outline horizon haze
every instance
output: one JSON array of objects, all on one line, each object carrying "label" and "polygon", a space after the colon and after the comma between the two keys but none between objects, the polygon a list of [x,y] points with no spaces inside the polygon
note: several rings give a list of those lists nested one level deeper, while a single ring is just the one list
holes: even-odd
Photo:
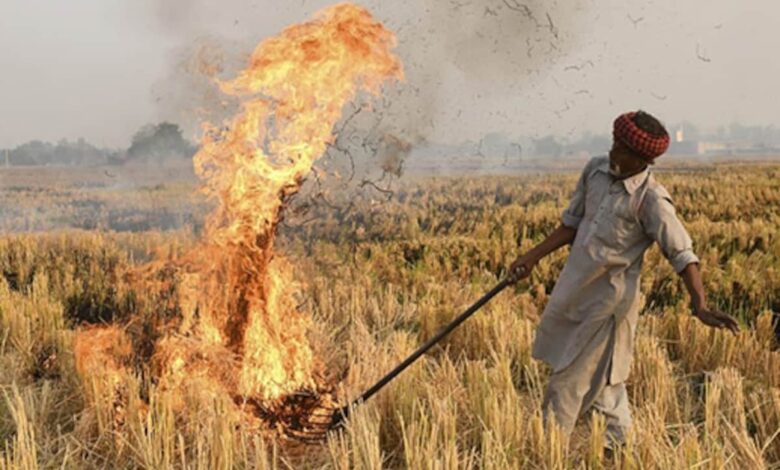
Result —
[{"label": "horizon haze", "polygon": [[[390,93],[383,124],[398,135],[414,141],[454,142],[479,139],[489,133],[530,136],[551,134],[573,137],[588,132],[607,133],[616,114],[641,107],[668,123],[688,121],[708,130],[738,122],[748,125],[780,125],[775,88],[780,62],[771,59],[780,42],[774,28],[780,18],[780,4],[766,0],[744,3],[697,0],[685,3],[663,0],[654,2],[577,0],[570,2],[479,0],[468,2],[381,2],[359,2],[396,33],[407,79]],[[202,0],[120,1],[109,4],[95,0],[54,3],[41,0],[6,0],[0,7],[0,65],[2,69],[0,147],[11,148],[34,138],[51,142],[82,137],[102,147],[127,147],[134,132],[144,124],[166,120],[182,124],[188,139],[196,140],[202,114],[216,101],[212,82],[192,68],[193,58],[209,52],[218,63],[220,79],[237,71],[256,44],[290,24],[310,20],[315,12],[333,2],[313,1],[278,6],[269,1],[243,2],[232,0],[216,6]]]}]

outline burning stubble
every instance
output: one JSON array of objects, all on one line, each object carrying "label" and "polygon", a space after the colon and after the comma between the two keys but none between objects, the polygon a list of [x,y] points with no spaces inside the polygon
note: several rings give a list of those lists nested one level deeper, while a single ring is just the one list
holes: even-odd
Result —
[{"label": "burning stubble", "polygon": [[[240,102],[240,112],[221,125],[205,125],[201,147],[194,160],[196,173],[204,181],[203,190],[218,206],[208,218],[203,238],[196,248],[182,257],[156,261],[128,275],[139,291],[158,292],[165,302],[152,313],[142,312],[128,322],[127,331],[133,332],[132,324],[142,324],[141,332],[129,342],[117,327],[83,329],[76,338],[76,359],[81,371],[103,369],[102,374],[114,377],[130,363],[139,366],[157,388],[175,399],[194,388],[232,397],[236,403],[251,403],[265,411],[275,403],[288,406],[286,397],[304,390],[326,390],[331,384],[323,383],[322,366],[317,361],[307,337],[311,318],[297,307],[294,296],[297,290],[291,263],[273,249],[275,236],[286,206],[317,159],[334,139],[332,131],[346,105],[362,90],[377,96],[387,80],[404,78],[400,61],[391,51],[396,43],[394,35],[362,8],[344,3],[321,11],[312,22],[291,26],[278,35],[261,42],[252,55],[248,67],[232,80],[219,83],[222,92]],[[105,341],[133,346],[132,354],[124,347],[119,358]]]}]

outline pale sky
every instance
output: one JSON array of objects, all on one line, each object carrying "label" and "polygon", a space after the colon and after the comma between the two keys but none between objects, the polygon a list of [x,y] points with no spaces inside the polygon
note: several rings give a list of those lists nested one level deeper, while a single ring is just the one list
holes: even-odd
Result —
[{"label": "pale sky", "polygon": [[[397,128],[424,133],[426,138],[438,142],[478,139],[487,132],[504,132],[510,135],[577,135],[587,131],[607,133],[616,114],[641,107],[669,123],[689,120],[709,129],[734,122],[780,126],[780,59],[780,3],[776,0],[558,0],[393,0],[358,1],[399,36],[398,52],[407,69],[407,81],[390,97],[400,103],[388,117]],[[208,105],[201,83],[180,68],[198,44],[212,42],[238,64],[255,44],[289,24],[309,19],[313,12],[333,2],[314,0],[287,2],[264,0],[229,1],[175,0],[1,0],[0,5],[0,147],[12,147],[32,139],[52,140],[83,138],[102,146],[126,147],[133,133],[144,124],[164,119],[181,122],[194,139],[197,109]]]}]

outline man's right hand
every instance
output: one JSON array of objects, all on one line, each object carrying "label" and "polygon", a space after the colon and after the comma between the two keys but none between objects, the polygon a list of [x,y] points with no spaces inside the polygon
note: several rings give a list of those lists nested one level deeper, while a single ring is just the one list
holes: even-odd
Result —
[{"label": "man's right hand", "polygon": [[507,279],[510,283],[514,283],[521,279],[528,277],[538,261],[557,249],[567,244],[573,243],[576,236],[577,230],[573,228],[561,224],[539,244],[523,255],[519,257],[510,265]]},{"label": "man's right hand", "polygon": [[529,276],[530,276],[531,271],[536,264],[536,261],[532,259],[527,255],[520,256],[510,265],[508,277],[509,282],[514,283]]}]

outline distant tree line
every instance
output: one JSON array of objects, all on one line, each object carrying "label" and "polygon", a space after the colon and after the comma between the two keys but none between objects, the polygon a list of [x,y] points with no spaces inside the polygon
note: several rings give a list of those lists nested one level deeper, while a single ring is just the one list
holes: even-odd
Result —
[{"label": "distant tree line", "polygon": [[[602,155],[608,152],[612,144],[612,134],[600,134],[586,133],[577,137],[563,137],[551,134],[536,136],[519,136],[511,137],[501,132],[492,132],[484,135],[479,141],[441,142],[425,142],[416,147],[413,152],[414,156],[434,160],[455,156],[482,159],[494,159],[505,164],[530,157],[540,157],[563,158],[573,155]],[[769,151],[780,150],[780,128],[773,126],[753,126],[736,123],[726,126],[721,126],[710,132],[703,132],[689,121],[666,126],[673,140],[678,130],[683,130],[683,140],[690,142],[716,142],[731,143],[741,148]]]},{"label": "distant tree line", "polygon": [[177,124],[164,122],[154,125],[147,125],[138,130],[132,138],[131,144],[126,153],[127,159],[134,160],[144,160],[151,162],[174,158],[191,158],[197,150],[195,146],[183,138],[181,130]]},{"label": "distant tree line", "polygon": [[[699,130],[694,124],[687,122],[674,125],[666,126],[673,140],[678,129],[683,130],[683,140],[690,141],[731,142],[750,144],[756,148],[780,148],[780,128],[771,125],[767,126],[752,126],[735,123],[728,126],[720,126],[712,132],[706,133]],[[612,136],[605,134],[587,134],[575,139],[566,139],[551,135],[547,135],[531,139],[531,145],[530,154],[538,156],[548,156],[557,157],[580,153],[587,153],[593,155],[602,154],[608,152],[612,143]]]},{"label": "distant tree line", "polygon": [[600,135],[586,134],[579,138],[571,140],[561,139],[553,135],[549,135],[532,139],[533,155],[558,157],[566,155],[585,153],[592,155],[602,154],[608,152],[612,144],[612,140],[611,136],[605,135]]},{"label": "distant tree line", "polygon": [[0,151],[0,165],[8,164],[13,165],[118,165],[132,162],[161,163],[175,159],[190,159],[198,149],[195,145],[183,138],[181,130],[177,124],[163,122],[156,124],[148,124],[142,127],[133,135],[130,145],[127,149],[114,149],[100,148],[81,138],[75,141],[61,140],[56,143],[45,142],[38,140],[29,141],[13,149]]},{"label": "distant tree line", "polygon": [[[163,122],[157,124],[148,124],[140,128],[133,136],[128,149],[109,149],[97,147],[83,139],[73,141],[63,140],[53,143],[34,140],[7,151],[8,165],[116,165],[134,162],[151,164],[192,157],[198,148],[184,138],[178,124]],[[478,142],[427,143],[419,154],[433,156],[464,155],[499,157],[505,160],[521,159],[526,156],[543,156],[556,157],[584,153],[595,155],[607,153],[612,143],[611,135],[587,133],[577,138],[569,139],[553,135],[512,139],[501,133],[492,132],[487,134]],[[683,129],[685,140],[694,141],[702,140],[748,142],[759,148],[780,148],[780,129],[773,126],[749,126],[736,123],[718,128],[712,133],[703,133],[692,123],[684,122],[667,128],[673,137],[677,129]],[[0,165],[5,164],[6,152],[0,148]]]}]

